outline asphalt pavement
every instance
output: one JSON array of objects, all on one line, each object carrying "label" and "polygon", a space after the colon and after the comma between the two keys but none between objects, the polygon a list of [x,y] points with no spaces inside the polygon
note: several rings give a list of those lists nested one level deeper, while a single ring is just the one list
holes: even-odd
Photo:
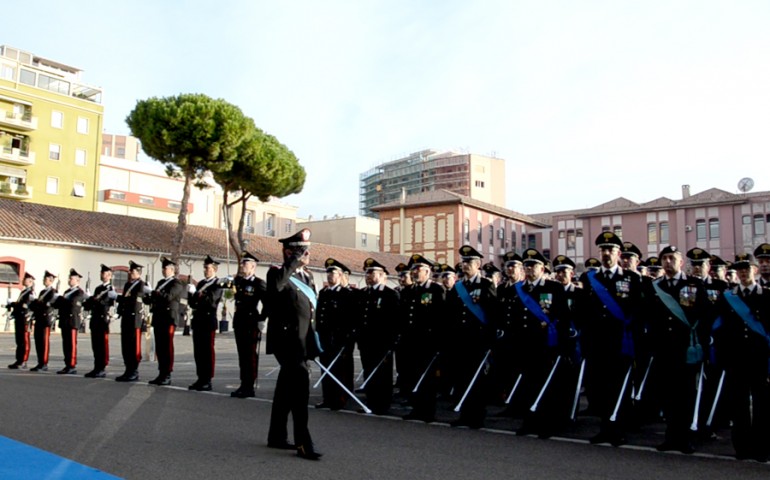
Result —
[{"label": "asphalt pavement", "polygon": [[[451,429],[447,423],[457,417],[449,403],[440,403],[437,423],[427,424],[399,419],[409,410],[395,402],[390,416],[358,414],[352,401],[349,410],[335,412],[310,408],[310,430],[323,457],[318,463],[299,459],[292,452],[269,449],[265,445],[276,372],[274,358],[260,354],[259,385],[255,399],[233,399],[228,394],[239,385],[236,350],[232,332],[216,336],[216,374],[213,392],[190,392],[186,387],[195,380],[191,336],[175,336],[176,359],[171,387],[154,387],[145,383],[157,375],[157,362],[143,361],[140,366],[140,382],[128,384],[113,381],[123,371],[118,334],[110,335],[111,361],[107,379],[86,379],[81,376],[93,367],[88,334],[78,337],[78,376],[57,375],[53,372],[63,367],[60,336],[54,332],[48,373],[6,369],[6,365],[13,362],[14,335],[0,332],[0,435],[123,478],[206,479],[216,478],[327,479],[457,479],[527,478],[576,479],[725,478],[769,478],[770,464],[734,460],[727,432],[718,432],[719,438],[700,445],[696,454],[658,453],[653,447],[662,441],[664,424],[649,425],[628,435],[629,444],[619,448],[589,445],[587,439],[597,432],[597,418],[585,417],[559,436],[548,440],[512,435],[521,421],[502,417],[489,417],[485,430]],[[7,457],[0,449],[0,473],[12,471],[24,459]],[[311,391],[311,405],[321,401],[319,389]],[[36,360],[33,346],[29,364],[33,366]],[[66,478],[41,473],[40,478]],[[315,368],[312,383],[320,374]]]}]

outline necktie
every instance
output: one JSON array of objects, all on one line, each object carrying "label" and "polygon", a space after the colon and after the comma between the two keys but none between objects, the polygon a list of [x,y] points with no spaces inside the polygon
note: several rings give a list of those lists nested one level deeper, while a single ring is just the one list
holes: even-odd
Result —
[{"label": "necktie", "polygon": [[610,280],[612,275],[611,271],[610,270],[606,270],[604,273],[604,276],[606,280]]},{"label": "necktie", "polygon": [[748,297],[750,293],[750,289],[748,288],[744,288],[742,291],[742,295],[744,298]]}]

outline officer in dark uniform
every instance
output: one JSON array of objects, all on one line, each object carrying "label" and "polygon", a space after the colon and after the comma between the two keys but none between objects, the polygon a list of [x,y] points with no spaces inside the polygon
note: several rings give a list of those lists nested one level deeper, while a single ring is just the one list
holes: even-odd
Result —
[{"label": "officer in dark uniform", "polygon": [[[343,287],[342,282],[345,271],[349,271],[348,267],[333,258],[328,258],[325,262],[327,277],[327,285],[319,291],[316,315],[316,328],[323,350],[320,356],[321,363],[330,369],[331,373],[351,391],[353,390],[354,363],[353,358],[354,343],[353,334],[353,319],[355,311],[355,302],[354,293],[351,289]],[[332,410],[339,410],[347,404],[347,395],[338,384],[327,375],[322,381],[323,401],[314,407],[319,408],[328,408]]]},{"label": "officer in dark uniform", "polygon": [[759,277],[757,281],[763,288],[770,288],[770,244],[766,243],[762,243],[754,249],[754,256],[758,265],[759,273]]},{"label": "officer in dark uniform", "polygon": [[580,276],[578,280],[581,284],[585,284],[587,280],[587,273],[590,271],[600,271],[602,264],[600,260],[594,257],[590,257],[584,262],[584,266],[585,270]]},{"label": "officer in dark uniform", "polygon": [[10,310],[10,314],[14,320],[16,348],[16,361],[8,366],[9,369],[26,369],[30,351],[30,332],[29,327],[31,312],[30,308],[32,302],[35,298],[34,291],[34,284],[35,278],[28,273],[25,273],[23,281],[24,286],[15,302],[11,302],[9,297],[6,308]]},{"label": "officer in dark uniform", "polygon": [[360,313],[356,330],[356,338],[367,383],[365,388],[367,403],[374,413],[380,415],[387,413],[391,405],[393,392],[393,351],[396,347],[397,321],[400,309],[398,292],[386,285],[388,271],[384,266],[372,258],[367,258],[363,266],[367,287],[363,289],[359,296],[360,306]]},{"label": "officer in dark uniform", "polygon": [[726,370],[725,391],[728,407],[733,424],[731,439],[738,459],[753,459],[765,463],[770,453],[770,390],[769,375],[770,347],[767,335],[770,330],[770,290],[761,286],[755,279],[751,254],[743,253],[736,256],[733,265],[739,277],[739,285],[725,292],[719,306],[720,317],[713,326],[717,363]]},{"label": "officer in dark uniform", "polygon": [[468,391],[460,410],[460,417],[451,423],[452,426],[467,426],[471,428],[483,428],[486,414],[485,406],[487,395],[486,367],[479,368],[482,362],[489,362],[489,354],[495,338],[497,327],[497,309],[496,288],[493,282],[481,275],[481,262],[483,255],[467,244],[458,249],[462,262],[463,279],[455,284],[454,289],[447,294],[448,310],[452,320],[452,337],[456,343],[455,347],[457,380],[456,385],[459,389],[457,393],[461,396]]},{"label": "officer in dark uniform", "polygon": [[112,278],[112,269],[102,263],[100,273],[100,279],[102,283],[94,290],[93,296],[87,298],[83,304],[83,308],[91,313],[89,326],[91,335],[91,344],[94,357],[94,366],[93,370],[85,374],[85,378],[104,378],[106,374],[105,369],[109,362],[109,324],[111,320],[110,311],[118,296],[111,282]]},{"label": "officer in dark uniform", "polygon": [[170,385],[174,359],[174,335],[177,325],[181,325],[181,310],[180,303],[185,291],[185,287],[180,280],[176,278],[176,264],[165,257],[161,258],[163,279],[159,280],[151,295],[152,326],[155,338],[155,345],[158,362],[159,375],[148,383],[154,385]]},{"label": "officer in dark uniform", "polygon": [[654,256],[650,256],[645,261],[647,269],[648,275],[650,278],[654,279],[658,278],[664,274],[663,268],[662,268],[659,257]]},{"label": "officer in dark uniform", "polygon": [[485,277],[492,281],[496,287],[502,280],[502,273],[500,269],[495,265],[491,262],[486,262],[482,267],[482,271]]},{"label": "officer in dark uniform", "polygon": [[723,281],[727,286],[726,273],[726,269],[727,263],[720,257],[716,255],[711,255],[710,260],[710,269],[709,273],[712,278]]},{"label": "officer in dark uniform", "polygon": [[585,291],[585,301],[580,316],[584,319],[581,340],[586,363],[586,387],[591,407],[601,418],[600,432],[589,440],[592,444],[607,443],[617,446],[625,443],[622,424],[624,408],[629,405],[632,387],[630,383],[634,357],[635,338],[640,332],[640,322],[635,315],[641,307],[641,277],[636,273],[623,270],[618,264],[622,240],[612,232],[604,232],[597,237],[595,243],[600,251],[601,267],[597,270],[586,271],[582,281]]},{"label": "officer in dark uniform", "polygon": [[53,302],[53,307],[58,310],[59,326],[62,337],[65,367],[61,370],[56,374],[76,374],[77,354],[77,337],[81,319],[82,309],[83,303],[87,296],[85,292],[79,286],[82,276],[75,269],[70,269],[68,282],[69,288]]},{"label": "officer in dark uniform", "polygon": [[[395,288],[399,295],[399,307],[401,310],[397,318],[402,318],[406,314],[405,309],[408,300],[414,289],[414,282],[411,271],[408,265],[402,262],[394,268],[398,276],[398,284]],[[398,396],[406,398],[409,397],[408,389],[402,385],[403,368],[407,365],[407,360],[406,356],[402,357],[402,349],[400,345],[394,351],[396,374],[396,381],[395,385],[398,389]],[[400,331],[396,331],[397,336],[400,335]],[[401,326],[397,324],[397,329]]]},{"label": "officer in dark uniform", "polygon": [[214,376],[215,366],[215,354],[214,347],[217,328],[217,308],[222,299],[223,289],[219,279],[216,275],[219,263],[207,254],[203,264],[204,278],[195,285],[188,285],[188,304],[193,310],[191,325],[194,355],[197,379],[188,389],[198,391],[212,391],[211,381]]},{"label": "officer in dark uniform", "polygon": [[658,367],[655,372],[660,376],[661,400],[667,425],[665,441],[656,448],[660,451],[676,450],[688,454],[694,452],[690,430],[693,419],[697,394],[702,396],[704,351],[709,345],[711,322],[709,311],[711,306],[701,279],[684,273],[682,269],[684,263],[682,253],[674,246],[667,246],[659,254],[665,275],[652,282],[652,291],[645,292],[646,305],[650,310],[649,316],[650,334],[653,340],[653,354]]},{"label": "officer in dark uniform", "polygon": [[50,345],[50,330],[55,318],[54,315],[54,310],[52,305],[58,295],[57,291],[53,286],[53,282],[56,276],[46,270],[44,274],[43,281],[44,288],[40,293],[37,298],[33,300],[30,307],[34,324],[33,330],[38,364],[29,371],[48,371],[47,365],[49,359]]},{"label": "officer in dark uniform", "polygon": [[561,347],[569,336],[569,315],[564,288],[555,282],[546,279],[544,273],[547,260],[538,250],[531,248],[523,251],[522,258],[526,279],[514,286],[514,296],[509,306],[513,319],[510,332],[514,340],[513,350],[515,356],[514,363],[521,378],[517,393],[519,402],[526,408],[525,419],[517,435],[537,434],[543,438],[549,437],[567,420],[569,397],[557,395],[564,391],[562,368],[572,359],[565,355],[563,359]]},{"label": "officer in dark uniform", "polygon": [[455,269],[446,263],[442,263],[440,266],[440,273],[441,271],[440,281],[446,292],[450,291],[454,286],[456,279],[456,273]]},{"label": "officer in dark uniform", "polygon": [[[264,310],[266,283],[255,275],[258,259],[248,252],[244,252],[241,259],[239,275],[233,281],[235,304],[235,311],[233,319],[233,327],[238,355],[240,378],[240,385],[238,389],[231,393],[231,397],[238,398],[254,397],[257,377],[259,358],[259,345],[262,337],[261,326],[264,319]],[[259,311],[259,302],[263,301],[263,313]]]},{"label": "officer in dark uniform", "polygon": [[[497,297],[499,304],[500,322],[498,326],[502,334],[500,338],[494,345],[493,357],[495,361],[490,371],[490,394],[493,401],[499,399],[507,399],[521,371],[522,366],[518,361],[516,349],[515,325],[519,322],[518,311],[514,308],[517,296],[515,285],[524,279],[523,265],[521,256],[512,251],[504,253],[503,260],[507,279],[497,287]],[[507,407],[501,414],[505,416],[523,417],[525,409],[523,397],[514,395],[510,400]]]},{"label": "officer in dark uniform", "polygon": [[[580,333],[583,321],[579,316],[584,293],[582,285],[574,280],[576,265],[572,259],[564,255],[558,255],[553,259],[554,275],[554,280],[563,287],[567,304],[567,309],[564,317],[559,319],[563,328],[559,330],[564,336],[560,338],[559,347],[562,358],[567,361],[560,369],[561,375],[557,383],[559,391],[563,391],[563,396],[573,402],[575,398],[579,372],[582,365],[582,355],[580,345]],[[569,402],[567,412],[571,420],[573,410],[573,404]]]},{"label": "officer in dark uniform", "polygon": [[640,250],[636,245],[631,242],[623,242],[623,246],[621,247],[620,260],[620,264],[621,268],[637,273],[639,273],[638,268],[642,259],[642,255]]},{"label": "officer in dark uniform", "polygon": [[445,292],[443,287],[432,280],[433,263],[420,254],[412,254],[409,265],[414,283],[412,293],[406,300],[402,299],[404,316],[401,320],[399,344],[405,361],[402,370],[401,390],[411,399],[412,410],[403,418],[432,422],[435,418],[437,386],[437,357],[440,348],[439,335],[442,319],[446,317]]},{"label": "officer in dark uniform", "polygon": [[144,296],[149,295],[149,288],[141,278],[142,266],[130,260],[128,279],[121,294],[117,299],[117,312],[121,319],[121,350],[126,371],[115,379],[119,382],[132,382],[139,380],[138,368],[141,357],[141,336],[140,331],[143,321]]},{"label": "officer in dark uniform", "polygon": [[[293,236],[279,240],[283,245],[283,265],[271,267],[267,274],[267,288],[266,305],[268,318],[267,353],[275,355],[280,367],[274,395],[267,446],[274,448],[296,448],[298,457],[316,461],[322,455],[316,452],[308,429],[309,369],[307,361],[318,357],[322,349],[314,328],[314,319],[316,299],[315,287],[312,275],[306,268],[310,260],[310,229],[302,229]],[[292,414],[295,446],[289,443],[287,437],[288,413]]]}]

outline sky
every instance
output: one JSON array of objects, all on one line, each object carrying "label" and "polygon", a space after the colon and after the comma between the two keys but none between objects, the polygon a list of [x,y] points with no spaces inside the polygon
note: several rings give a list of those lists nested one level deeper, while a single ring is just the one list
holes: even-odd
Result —
[{"label": "sky", "polygon": [[681,186],[688,183],[693,194],[713,187],[736,193],[739,179],[753,177],[756,191],[770,190],[767,172],[770,153],[770,2],[765,0],[689,1],[409,0],[372,1],[154,0],[28,0],[4,4],[0,43],[84,69],[83,82],[104,88],[106,133],[130,134],[125,119],[139,99],[198,92],[233,103],[295,153],[308,173],[303,192],[282,200],[299,208],[299,216],[357,215],[360,174],[380,163],[426,148],[457,150],[501,157],[506,161],[506,207],[526,214],[593,207],[621,196],[640,203],[660,197],[681,198]]}]

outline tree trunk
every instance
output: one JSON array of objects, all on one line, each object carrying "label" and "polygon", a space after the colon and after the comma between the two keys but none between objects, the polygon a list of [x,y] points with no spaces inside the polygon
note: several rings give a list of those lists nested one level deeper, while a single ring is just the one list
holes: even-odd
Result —
[{"label": "tree trunk", "polygon": [[227,236],[229,244],[239,261],[242,254],[242,250],[236,238],[235,233],[231,227],[231,221],[229,211],[230,204],[228,202],[228,190],[227,186],[224,186],[223,191],[223,214],[225,221],[225,227],[227,232]]},{"label": "tree trunk", "polygon": [[[240,200],[242,205],[237,234],[237,238],[240,250],[244,250],[244,230],[246,213],[247,201],[250,196],[244,192]],[[252,225],[256,219],[253,218],[252,217]]]},{"label": "tree trunk", "polygon": [[190,172],[185,172],[185,179],[182,200],[178,218],[178,222],[173,241],[173,249],[171,253],[171,260],[177,265],[176,270],[177,274],[179,271],[179,261],[182,253],[183,243],[187,225],[188,204],[191,191],[191,185],[193,176]]}]

